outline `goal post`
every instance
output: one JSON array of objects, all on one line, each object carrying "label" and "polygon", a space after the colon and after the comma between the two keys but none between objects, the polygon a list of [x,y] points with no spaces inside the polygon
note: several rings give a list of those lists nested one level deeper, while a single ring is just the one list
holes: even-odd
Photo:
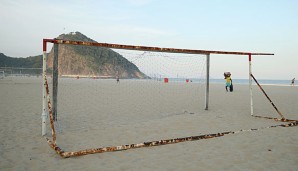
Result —
[{"label": "goal post", "polygon": [[209,87],[210,75],[209,77],[210,73],[209,75],[210,71],[210,54],[206,54],[206,84],[205,99],[205,110],[208,110],[209,104]]}]

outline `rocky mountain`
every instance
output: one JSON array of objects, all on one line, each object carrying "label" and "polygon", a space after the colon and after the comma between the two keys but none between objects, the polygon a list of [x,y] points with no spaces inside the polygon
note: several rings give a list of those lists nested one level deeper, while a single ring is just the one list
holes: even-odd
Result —
[{"label": "rocky mountain", "polygon": [[[130,62],[125,58],[118,53],[110,49],[101,47],[84,46],[72,45],[67,45],[59,44],[58,55],[58,67],[59,75],[74,76],[80,75],[83,76],[91,76],[112,78],[116,77],[125,78],[140,78],[138,79],[148,78],[145,74],[140,71],[137,66]],[[12,58],[0,53],[0,67],[10,67],[33,68],[42,68],[42,55],[24,58]],[[80,41],[97,42],[78,32],[73,32],[68,34],[62,34],[56,38],[59,39]],[[52,69],[53,65],[53,47],[48,55],[47,65],[49,73]]]},{"label": "rocky mountain", "polygon": [[[70,45],[59,44],[58,53],[58,67],[59,75],[68,75],[73,76],[78,75],[87,76],[110,77],[131,78],[146,78],[147,76],[140,71],[137,66],[130,62],[125,58],[118,53],[110,49],[101,47]],[[97,42],[78,32],[73,32],[69,34],[64,34],[60,35],[57,39],[92,42]],[[48,56],[48,68],[51,69],[53,61],[53,47]]]}]

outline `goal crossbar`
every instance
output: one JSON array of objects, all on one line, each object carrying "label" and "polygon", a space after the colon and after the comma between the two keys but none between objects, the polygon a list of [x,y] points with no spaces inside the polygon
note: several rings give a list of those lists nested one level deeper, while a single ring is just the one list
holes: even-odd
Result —
[{"label": "goal crossbar", "polygon": [[126,45],[118,44],[100,43],[94,42],[74,41],[68,40],[54,39],[43,39],[43,51],[46,51],[46,43],[63,44],[77,45],[90,46],[96,46],[109,48],[118,49],[134,50],[149,51],[160,52],[177,53],[196,54],[222,54],[241,55],[275,55],[272,53],[261,53],[241,52],[223,51],[203,50],[186,49],[168,48],[154,47],[144,46],[140,46]]}]

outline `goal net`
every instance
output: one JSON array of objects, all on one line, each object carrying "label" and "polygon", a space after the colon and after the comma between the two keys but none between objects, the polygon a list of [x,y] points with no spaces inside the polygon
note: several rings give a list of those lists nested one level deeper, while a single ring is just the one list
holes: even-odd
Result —
[{"label": "goal net", "polygon": [[[211,138],[248,131],[254,131],[269,128],[298,126],[298,121],[287,119],[279,112],[259,84],[258,85],[269,101],[280,115],[281,119],[271,117],[255,116],[261,118],[272,119],[276,121],[290,122],[286,124],[264,126],[257,128],[248,128],[235,131],[226,131],[226,125],[221,125],[224,131],[215,133],[207,133],[215,130],[201,116],[205,114],[203,109],[208,110],[209,92],[209,66],[210,54],[220,54],[249,55],[249,73],[250,103],[251,114],[253,117],[252,88],[252,78],[257,82],[251,71],[251,55],[273,55],[268,53],[256,53],[196,50],[150,47],[74,41],[53,39],[43,39],[43,76],[44,84],[43,95],[42,136],[46,131],[46,110],[48,109],[52,134],[52,139],[46,138],[50,146],[63,157],[67,157],[144,147],[148,147],[167,144]],[[46,42],[54,43],[54,47],[46,58]],[[212,116],[213,125],[223,123],[219,120],[215,121],[214,117],[221,116]],[[202,125],[199,133],[197,125]],[[242,126],[239,122],[236,127]],[[71,152],[61,150],[66,149]],[[59,134],[54,133],[58,130]],[[59,143],[57,147],[57,138]],[[222,112],[214,112],[220,114]]]},{"label": "goal net", "polygon": [[4,79],[5,75],[4,71],[1,71],[0,69],[0,79]]},{"label": "goal net", "polygon": [[28,82],[30,80],[37,80],[37,78],[42,76],[42,68],[33,68],[15,67],[0,67],[0,79],[11,81],[22,82]]},{"label": "goal net", "polygon": [[[60,145],[66,145],[69,150],[75,150],[101,146],[105,146],[119,144],[126,144],[140,141],[141,142],[184,135],[176,135],[175,126],[166,131],[157,135],[156,132],[151,132],[151,126],[156,127],[161,126],[160,123],[177,125],[182,124],[177,117],[183,118],[204,111],[206,75],[206,55],[179,53],[171,53],[135,50],[115,49],[75,45],[59,45],[57,52],[57,72],[55,72],[54,49],[50,52],[47,62],[47,76],[53,108],[54,119],[57,123],[59,132],[56,136]],[[99,143],[94,137],[104,137]],[[54,74],[59,75],[55,85]],[[132,126],[136,132],[126,132],[126,130],[132,130]],[[71,138],[73,142],[67,142]],[[188,128],[184,127],[186,133]]]}]

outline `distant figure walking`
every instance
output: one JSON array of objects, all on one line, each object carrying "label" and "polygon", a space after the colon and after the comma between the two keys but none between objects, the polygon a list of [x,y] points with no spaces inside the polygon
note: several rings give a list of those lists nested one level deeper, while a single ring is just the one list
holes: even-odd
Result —
[{"label": "distant figure walking", "polygon": [[117,76],[116,79],[117,83],[120,83],[119,76]]},{"label": "distant figure walking", "polygon": [[233,90],[233,86],[231,77],[231,73],[229,72],[225,72],[224,75],[226,82],[226,88],[225,86],[227,93],[228,91],[232,92]]},{"label": "distant figure walking", "polygon": [[295,78],[293,78],[291,82],[291,85],[294,86],[295,82]]}]

